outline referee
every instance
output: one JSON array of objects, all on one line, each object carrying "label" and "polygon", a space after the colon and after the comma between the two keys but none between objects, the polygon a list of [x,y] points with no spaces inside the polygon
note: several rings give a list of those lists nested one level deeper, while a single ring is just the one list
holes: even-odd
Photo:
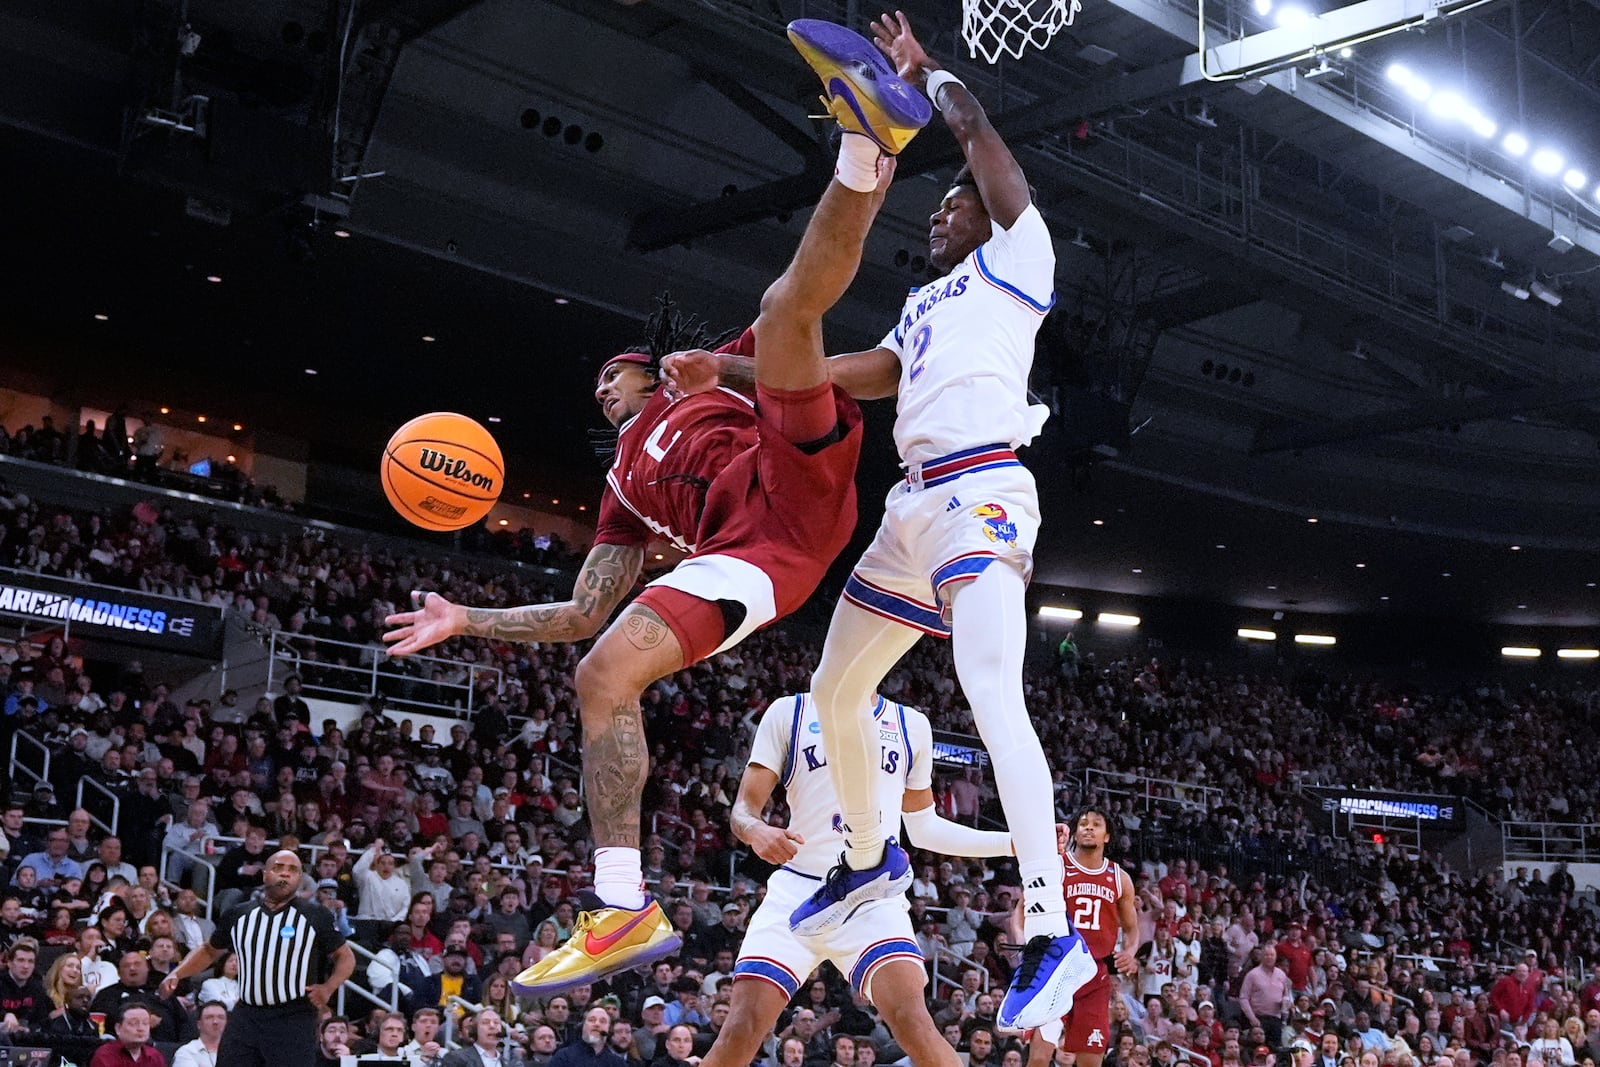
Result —
[{"label": "referee", "polygon": [[[313,1064],[318,1054],[317,1021],[333,995],[354,971],[355,957],[327,910],[296,897],[302,878],[302,864],[294,851],[281,849],[269,858],[263,872],[265,900],[248,902],[229,909],[208,942],[192,950],[161,984],[161,996],[171,997],[180,981],[210,968],[220,954],[231,949],[238,955],[240,997],[221,1041],[215,1067],[267,1067],[271,1064]],[[320,984],[310,980],[331,959],[332,973]]]}]

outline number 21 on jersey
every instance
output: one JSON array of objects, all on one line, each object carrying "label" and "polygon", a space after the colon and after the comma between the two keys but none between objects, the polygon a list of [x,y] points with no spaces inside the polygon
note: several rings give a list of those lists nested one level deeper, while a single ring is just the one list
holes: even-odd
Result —
[{"label": "number 21 on jersey", "polygon": [[1101,918],[1103,901],[1095,897],[1080,897],[1074,910],[1073,925],[1080,929],[1097,930],[1101,929]]}]

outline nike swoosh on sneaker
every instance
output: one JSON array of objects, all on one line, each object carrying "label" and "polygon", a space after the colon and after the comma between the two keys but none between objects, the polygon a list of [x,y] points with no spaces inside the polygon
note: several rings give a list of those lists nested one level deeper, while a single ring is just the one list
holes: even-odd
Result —
[{"label": "nike swoosh on sneaker", "polygon": [[612,933],[604,937],[598,938],[591,932],[586,933],[584,946],[585,952],[592,956],[600,955],[607,951],[630,931],[650,916],[647,910],[637,916]]}]

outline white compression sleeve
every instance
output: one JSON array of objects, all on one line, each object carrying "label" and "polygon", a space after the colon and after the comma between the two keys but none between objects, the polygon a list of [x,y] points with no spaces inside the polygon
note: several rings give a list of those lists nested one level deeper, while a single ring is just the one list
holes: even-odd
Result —
[{"label": "white compression sleeve", "polygon": [[1027,936],[1043,933],[1055,936],[1068,932],[1062,888],[1063,865],[1056,848],[1053,781],[1043,750],[1030,718],[1022,692],[1022,663],[1027,639],[1024,579],[1010,563],[995,561],[957,593],[953,608],[952,650],[961,687],[972,709],[976,727],[994,765],[1005,769],[995,780],[1017,855],[1025,893]]},{"label": "white compression sleeve", "polygon": [[811,695],[816,707],[831,775],[848,829],[846,859],[854,869],[864,869],[881,861],[885,836],[875,791],[878,740],[871,713],[879,683],[920,636],[918,632],[876,616],[841,598],[831,623],[820,662],[812,680]]},{"label": "white compression sleeve", "polygon": [[931,850],[942,855],[965,857],[986,857],[1010,855],[1012,851],[1012,840],[1010,834],[1002,831],[983,831],[947,820],[938,814],[932,805],[918,810],[903,812],[908,837],[916,848]]}]

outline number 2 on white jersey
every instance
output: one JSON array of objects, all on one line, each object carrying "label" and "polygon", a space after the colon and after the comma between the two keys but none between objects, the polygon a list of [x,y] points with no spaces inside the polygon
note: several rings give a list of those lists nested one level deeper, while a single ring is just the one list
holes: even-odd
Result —
[{"label": "number 2 on white jersey", "polygon": [[1097,930],[1101,928],[1100,921],[1103,901],[1094,897],[1079,898],[1074,912],[1073,923],[1075,928],[1088,930]]},{"label": "number 2 on white jersey", "polygon": [[924,324],[913,335],[910,348],[914,354],[909,366],[908,384],[914,383],[923,371],[925,356],[931,340],[931,326]]}]

